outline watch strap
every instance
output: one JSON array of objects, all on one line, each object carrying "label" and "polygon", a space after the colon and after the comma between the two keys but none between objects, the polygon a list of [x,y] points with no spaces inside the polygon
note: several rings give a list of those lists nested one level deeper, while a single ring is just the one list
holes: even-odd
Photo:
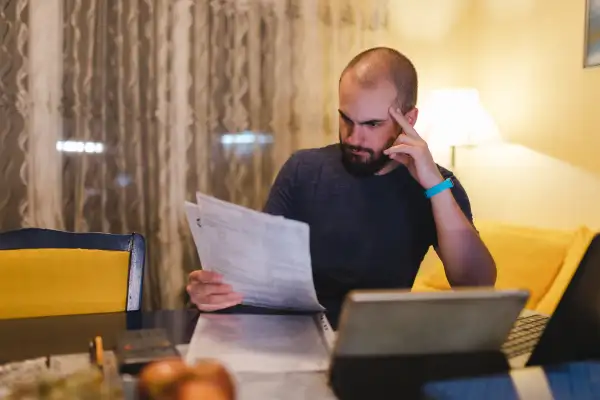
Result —
[{"label": "watch strap", "polygon": [[454,187],[454,184],[451,178],[446,179],[440,183],[430,188],[425,191],[425,195],[428,199],[445,190]]}]

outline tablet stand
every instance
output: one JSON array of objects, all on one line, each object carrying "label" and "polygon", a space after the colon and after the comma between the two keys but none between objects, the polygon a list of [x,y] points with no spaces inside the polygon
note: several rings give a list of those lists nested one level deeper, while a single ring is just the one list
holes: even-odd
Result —
[{"label": "tablet stand", "polygon": [[329,382],[336,396],[341,400],[398,398],[407,399],[423,399],[421,391],[424,384],[431,381],[472,377],[480,375],[504,373],[509,371],[509,364],[504,354],[500,351],[484,353],[473,353],[395,356],[334,356],[329,371]]}]

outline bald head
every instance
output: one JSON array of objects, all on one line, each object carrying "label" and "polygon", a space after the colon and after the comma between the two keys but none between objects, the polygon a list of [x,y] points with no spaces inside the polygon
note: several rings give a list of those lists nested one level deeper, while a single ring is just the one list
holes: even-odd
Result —
[{"label": "bald head", "polygon": [[352,78],[366,88],[370,88],[375,87],[384,83],[392,83],[396,89],[397,93],[397,101],[401,107],[403,114],[416,107],[418,87],[418,82],[416,70],[411,61],[405,56],[399,52],[393,49],[385,47],[375,47],[362,52],[353,58],[348,64],[343,71],[340,78],[340,83],[345,77]]}]

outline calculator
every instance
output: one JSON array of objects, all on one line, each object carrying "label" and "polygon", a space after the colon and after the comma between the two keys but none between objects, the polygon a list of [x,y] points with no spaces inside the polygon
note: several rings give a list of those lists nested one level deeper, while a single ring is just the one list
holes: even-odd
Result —
[{"label": "calculator", "polygon": [[142,329],[138,330],[123,331],[118,337],[117,342],[116,355],[120,373],[137,376],[144,366],[158,360],[167,358],[180,357],[179,353],[169,338],[165,329]]}]

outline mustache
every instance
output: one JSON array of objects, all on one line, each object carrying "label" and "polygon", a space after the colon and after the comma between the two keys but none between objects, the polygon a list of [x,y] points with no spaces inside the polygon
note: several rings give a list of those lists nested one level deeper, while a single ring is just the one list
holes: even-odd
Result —
[{"label": "mustache", "polygon": [[349,145],[349,144],[342,143],[342,147],[346,150],[351,151],[360,151],[369,153],[370,155],[374,155],[374,151],[371,149],[358,146]]}]

